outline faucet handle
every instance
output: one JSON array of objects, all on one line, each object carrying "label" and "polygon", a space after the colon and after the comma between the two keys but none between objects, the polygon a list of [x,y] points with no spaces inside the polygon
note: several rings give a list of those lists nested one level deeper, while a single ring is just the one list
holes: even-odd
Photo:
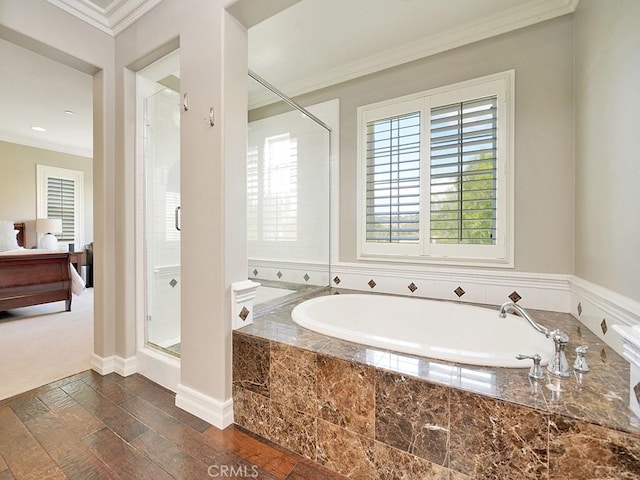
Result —
[{"label": "faucet handle", "polygon": [[541,356],[536,353],[533,355],[526,355],[520,354],[516,355],[516,359],[521,360],[525,359],[529,359],[533,360],[533,364],[530,369],[528,376],[534,379],[539,380],[544,379],[545,377],[541,369],[540,365],[541,361]]},{"label": "faucet handle", "polygon": [[581,373],[585,373],[590,370],[587,362],[585,357],[588,349],[588,345],[582,345],[575,348],[576,354],[576,359],[574,363],[574,370]]},{"label": "faucet handle", "polygon": [[564,332],[561,330],[558,329],[551,331],[548,336],[557,344],[560,345],[564,345],[568,344],[569,340],[569,339],[568,335]]}]

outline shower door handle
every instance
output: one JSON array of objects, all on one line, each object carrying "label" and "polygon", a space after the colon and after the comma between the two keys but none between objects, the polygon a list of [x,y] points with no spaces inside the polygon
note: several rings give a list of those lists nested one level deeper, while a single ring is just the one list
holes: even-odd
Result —
[{"label": "shower door handle", "polygon": [[179,206],[178,205],[175,209],[175,227],[177,231],[180,231],[181,229],[179,225],[179,214],[181,207]]}]

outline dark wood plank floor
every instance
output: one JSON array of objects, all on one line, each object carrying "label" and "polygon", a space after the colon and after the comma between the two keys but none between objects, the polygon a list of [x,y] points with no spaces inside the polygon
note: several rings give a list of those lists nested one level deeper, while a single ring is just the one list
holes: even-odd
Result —
[{"label": "dark wood plank floor", "polygon": [[0,402],[0,480],[53,479],[101,480],[106,479],[139,480],[230,478],[255,478],[261,480],[330,480],[343,478],[295,454],[232,426],[224,430],[220,430],[176,407],[173,394],[143,377],[136,375],[124,378],[112,373],[103,377],[91,370],[64,379]]}]

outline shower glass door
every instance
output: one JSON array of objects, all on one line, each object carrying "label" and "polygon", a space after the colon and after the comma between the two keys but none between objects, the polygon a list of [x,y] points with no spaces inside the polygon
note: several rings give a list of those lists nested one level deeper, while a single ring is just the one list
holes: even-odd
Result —
[{"label": "shower glass door", "polygon": [[179,72],[175,70],[176,59],[170,56],[157,61],[138,75],[144,77],[138,82],[145,90],[142,100],[144,128],[143,138],[144,176],[144,248],[145,270],[145,341],[147,346],[175,356],[180,356],[180,291],[181,287],[180,268],[180,100],[179,89]]}]

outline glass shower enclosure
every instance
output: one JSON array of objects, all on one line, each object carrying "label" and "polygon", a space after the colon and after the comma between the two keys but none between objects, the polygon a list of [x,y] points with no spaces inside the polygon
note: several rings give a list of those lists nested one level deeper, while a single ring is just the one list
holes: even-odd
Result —
[{"label": "glass shower enclosure", "polygon": [[247,209],[248,277],[260,283],[255,302],[257,311],[329,285],[330,243],[330,128],[310,110],[301,107],[255,73],[249,72],[249,118],[247,164]]},{"label": "glass shower enclosure", "polygon": [[146,346],[176,356],[180,356],[180,290],[181,286],[180,245],[180,92],[179,53],[174,52],[139,72],[137,76],[137,88],[142,116],[142,136],[138,143],[142,145],[143,163],[143,225],[145,305],[144,333]]}]

